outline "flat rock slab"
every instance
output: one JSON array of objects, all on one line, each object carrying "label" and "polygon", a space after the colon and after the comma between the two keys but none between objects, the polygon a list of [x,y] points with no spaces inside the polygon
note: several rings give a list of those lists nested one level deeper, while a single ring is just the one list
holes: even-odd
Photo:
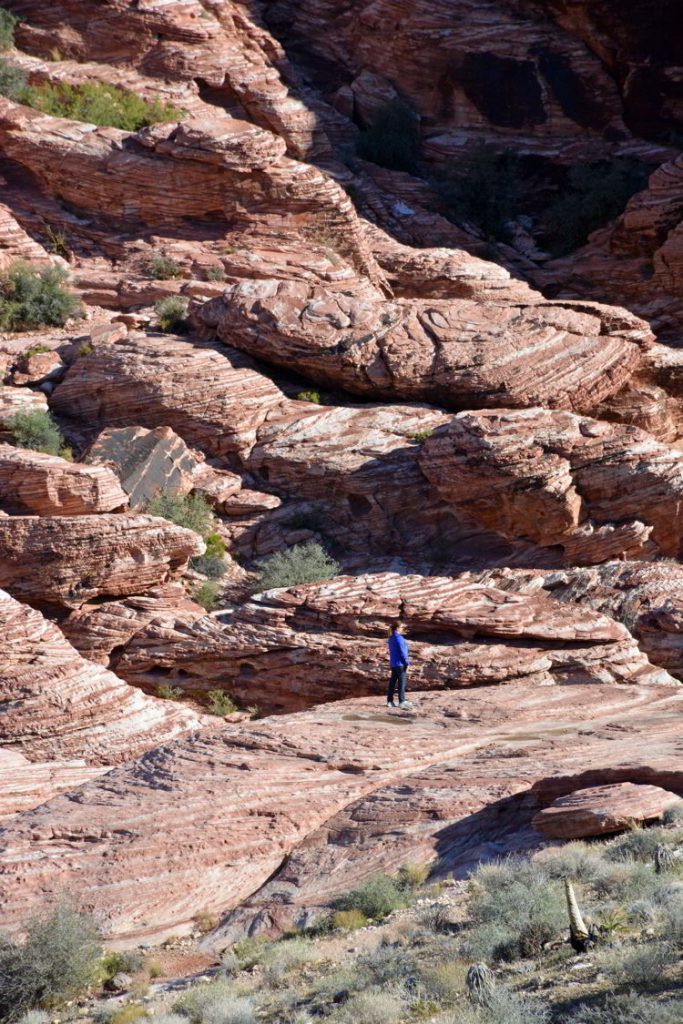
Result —
[{"label": "flat rock slab", "polygon": [[566,839],[576,839],[624,830],[636,822],[644,822],[658,818],[670,807],[680,802],[681,797],[657,786],[625,783],[582,789],[561,797],[535,815],[532,822],[534,828],[549,838]]}]

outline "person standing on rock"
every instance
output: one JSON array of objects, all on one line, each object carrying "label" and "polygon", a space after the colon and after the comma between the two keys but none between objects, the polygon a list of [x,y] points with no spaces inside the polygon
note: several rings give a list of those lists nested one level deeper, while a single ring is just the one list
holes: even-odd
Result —
[{"label": "person standing on rock", "polygon": [[408,645],[405,639],[401,634],[402,626],[401,622],[394,622],[392,626],[388,641],[389,656],[391,673],[387,694],[387,707],[395,707],[394,698],[395,691],[398,686],[399,708],[409,707],[411,703],[405,696],[409,658],[408,653]]}]

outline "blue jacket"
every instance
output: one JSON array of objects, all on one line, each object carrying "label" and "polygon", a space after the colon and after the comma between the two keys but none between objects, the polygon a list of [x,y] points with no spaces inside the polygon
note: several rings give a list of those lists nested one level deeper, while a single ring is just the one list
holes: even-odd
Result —
[{"label": "blue jacket", "polygon": [[392,633],[388,639],[388,643],[390,662],[392,668],[407,666],[409,662],[408,653],[408,645],[403,636],[398,633]]}]

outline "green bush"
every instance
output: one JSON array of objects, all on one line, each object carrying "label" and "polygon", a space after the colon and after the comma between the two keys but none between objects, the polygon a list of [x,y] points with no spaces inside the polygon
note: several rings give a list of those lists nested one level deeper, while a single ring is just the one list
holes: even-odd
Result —
[{"label": "green bush", "polygon": [[205,275],[207,281],[218,282],[226,281],[226,274],[223,267],[214,266],[207,268]]},{"label": "green bush", "polygon": [[16,446],[54,455],[60,454],[65,450],[63,446],[63,438],[59,429],[48,411],[42,410],[34,410],[25,412],[18,412],[12,418],[9,424],[9,430]]},{"label": "green bush", "polygon": [[37,1010],[31,1010],[24,1014],[20,1019],[19,1024],[49,1024],[50,1020],[49,1016],[45,1011]]},{"label": "green bush", "polygon": [[481,1013],[482,1024],[546,1024],[550,1019],[549,1010],[529,996],[512,992],[503,986],[496,986],[488,1003]]},{"label": "green bush", "polygon": [[616,840],[605,847],[604,853],[607,860],[628,862],[635,860],[650,864],[653,860],[655,851],[658,845],[665,843],[672,837],[666,829],[652,828],[635,828],[625,833]]},{"label": "green bush", "polygon": [[299,970],[315,958],[315,949],[314,944],[303,939],[292,938],[269,944],[265,947],[261,960],[266,980],[272,984],[279,985],[286,976]]},{"label": "green bush", "polygon": [[162,333],[185,334],[188,328],[187,318],[188,302],[179,296],[169,296],[157,301],[154,307],[157,318],[157,324]]},{"label": "green bush", "polygon": [[617,984],[632,985],[641,988],[653,986],[661,981],[662,974],[667,967],[678,961],[678,955],[672,944],[662,941],[654,941],[628,949],[619,948],[608,950],[600,956],[600,965]]},{"label": "green bush", "polygon": [[24,944],[18,944],[7,938],[0,936],[0,1021],[14,1021],[29,1009],[54,1006],[85,991],[96,980],[101,954],[94,923],[64,902],[48,915],[30,920],[27,926],[27,936]]},{"label": "green bush", "polygon": [[583,244],[592,232],[607,224],[622,212],[631,196],[645,187],[647,180],[647,170],[640,163],[626,159],[571,167],[567,183],[562,193],[545,211],[543,217],[543,227],[549,249],[556,255],[565,255]]},{"label": "green bush", "polygon": [[232,983],[224,978],[220,980],[198,986],[183,994],[173,1005],[172,1009],[183,1015],[192,1024],[255,1024],[254,1010],[251,1001],[236,995]]},{"label": "green bush", "polygon": [[138,951],[127,951],[125,952],[109,952],[104,955],[101,962],[102,973],[105,979],[110,979],[119,973],[123,973],[132,974],[137,972],[143,967],[143,957]]},{"label": "green bush", "polygon": [[524,173],[522,161],[511,152],[499,153],[491,146],[478,145],[467,150],[459,160],[450,166],[436,186],[444,204],[446,216],[457,223],[464,221],[472,222],[479,228],[487,239],[508,241],[510,237],[508,222],[520,214],[524,191]]},{"label": "green bush", "polygon": [[34,267],[23,261],[15,261],[0,277],[0,330],[19,331],[45,326],[63,326],[71,318],[77,315],[81,308],[78,299],[63,286],[69,275],[60,267],[54,266]]},{"label": "green bush", "polygon": [[104,83],[90,82],[74,85],[61,82],[55,84],[43,83],[25,88],[21,101],[46,114],[107,127],[112,127],[132,132],[158,122],[173,121],[181,118],[181,112],[171,104],[164,103],[158,100],[147,101],[136,93],[126,91],[114,85]]},{"label": "green bush", "polygon": [[412,173],[417,169],[420,153],[420,141],[419,118],[406,102],[395,100],[379,110],[370,126],[360,133],[357,145],[357,153],[361,158],[390,169]]},{"label": "green bush", "polygon": [[206,538],[206,550],[204,554],[191,559],[190,564],[192,568],[212,579],[218,579],[224,576],[226,571],[225,555],[226,551],[226,546],[220,535],[216,533],[210,533]]},{"label": "green bush", "polygon": [[156,694],[160,699],[171,700],[176,700],[182,697],[185,691],[180,687],[175,687],[167,683],[162,683],[157,686],[156,690]]},{"label": "green bush", "polygon": [[223,716],[231,714],[238,710],[237,706],[230,696],[222,689],[215,689],[208,691],[207,696],[209,701],[208,710],[210,714],[218,716]]},{"label": "green bush", "polygon": [[201,606],[208,612],[213,611],[217,605],[219,600],[219,589],[214,580],[207,580],[193,589],[191,596],[194,601]]},{"label": "green bush", "polygon": [[211,507],[203,496],[196,494],[182,496],[163,493],[150,500],[146,509],[148,514],[163,518],[179,526],[192,530],[203,538],[209,535],[213,521],[213,512]]},{"label": "green bush", "polygon": [[679,803],[667,809],[664,813],[662,819],[664,824],[670,825],[674,824],[683,825],[683,799]]},{"label": "green bush", "polygon": [[332,915],[331,924],[334,929],[345,931],[354,931],[367,925],[368,921],[367,917],[359,910],[338,910]]},{"label": "green bush", "polygon": [[404,890],[409,891],[416,889],[423,885],[427,880],[431,872],[431,865],[412,862],[408,862],[402,866],[397,873],[397,881],[400,888]]},{"label": "green bush", "polygon": [[328,579],[340,574],[340,567],[327,553],[319,543],[311,541],[275,553],[264,560],[253,586],[253,592],[257,593],[273,589],[289,587]]},{"label": "green bush", "polygon": [[398,991],[394,992],[378,988],[369,988],[350,997],[343,1008],[340,1017],[349,1024],[395,1024],[405,1016],[407,1001],[404,995]]},{"label": "green bush", "polygon": [[405,906],[406,898],[394,879],[387,875],[379,874],[370,879],[358,888],[347,893],[335,899],[332,904],[334,910],[358,910],[368,918],[381,919],[400,907]]},{"label": "green bush", "polygon": [[27,83],[27,76],[23,69],[7,60],[0,57],[0,95],[17,102],[22,102]]},{"label": "green bush", "polygon": [[13,14],[0,6],[0,51],[4,51],[13,47],[15,39],[15,30],[18,20]]},{"label": "green bush", "polygon": [[265,936],[258,935],[246,937],[238,941],[232,948],[231,953],[236,958],[238,965],[241,970],[249,969],[260,963],[270,942]]},{"label": "green bush", "polygon": [[161,254],[154,254],[148,264],[148,272],[151,277],[158,280],[167,280],[181,277],[183,272],[180,264],[171,258]]},{"label": "green bush", "polygon": [[311,389],[299,392],[296,397],[298,401],[304,401],[316,404],[321,404],[321,396],[319,391]]},{"label": "green bush", "polygon": [[470,914],[475,926],[469,934],[470,949],[481,959],[491,958],[509,960],[538,954],[544,945],[566,926],[566,906],[563,888],[539,865],[517,858],[510,858],[506,861],[481,866],[472,877],[470,884]]}]

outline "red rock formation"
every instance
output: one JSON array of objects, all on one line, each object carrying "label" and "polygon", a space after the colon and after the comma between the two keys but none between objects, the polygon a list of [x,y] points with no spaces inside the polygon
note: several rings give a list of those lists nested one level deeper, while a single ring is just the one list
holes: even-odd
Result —
[{"label": "red rock formation", "polygon": [[[536,780],[552,779],[571,790],[613,781],[649,782],[676,791],[683,789],[676,751],[680,741],[682,696],[670,688],[601,687],[598,708],[593,686],[510,687],[421,696],[420,716],[406,720],[379,713],[377,698],[337,703],[299,715],[224,728],[159,748],[135,762],[11,820],[0,839],[0,887],[6,928],[13,928],[38,904],[68,889],[83,907],[94,911],[119,940],[130,942],[188,930],[197,911],[229,911],[265,883],[294,848],[344,810],[357,804],[356,832],[328,845],[323,872],[319,855],[310,858],[301,903],[296,888],[290,889],[288,905],[279,908],[282,917],[299,918],[303,910],[393,862],[387,843],[388,819],[396,826],[397,796],[391,801],[389,787],[400,787],[400,808],[406,834],[400,853],[404,855],[411,845],[447,853],[449,825],[477,823],[467,816],[485,801],[527,791]],[[424,829],[425,772],[451,792],[462,792],[476,779],[479,793]],[[521,832],[538,806],[531,799],[517,825]],[[414,806],[418,839],[410,824]],[[453,862],[464,852],[455,843]]]},{"label": "red rock formation", "polygon": [[127,505],[127,497],[114,473],[102,467],[91,467],[69,462],[60,457],[0,444],[0,509],[10,513],[42,515],[84,515],[121,509]]},{"label": "red rock formation", "polygon": [[634,825],[660,818],[667,809],[682,802],[678,795],[655,786],[620,783],[578,790],[566,796],[559,798],[536,814],[532,820],[533,828],[548,838],[569,840],[621,831]]},{"label": "red rock formation", "polygon": [[639,429],[538,409],[520,411],[462,413],[424,444],[420,459],[422,470],[444,499],[485,526],[512,537],[525,538],[544,545],[563,545],[568,562],[589,564],[620,555],[678,555],[683,535],[681,522],[670,511],[683,494],[683,463],[680,451],[663,446]]},{"label": "red rock formation", "polygon": [[20,412],[47,411],[47,398],[42,392],[32,392],[22,388],[5,387],[0,385],[0,435],[8,435],[8,430],[15,415]]},{"label": "red rock formation", "polygon": [[58,793],[74,789],[108,770],[106,766],[89,765],[84,761],[79,759],[66,761],[54,760],[42,763],[31,762],[17,751],[2,748],[0,752],[0,821],[13,815],[30,809],[48,800]]},{"label": "red rock formation", "polygon": [[526,285],[519,288],[523,300],[507,303],[460,299],[389,302],[371,294],[356,295],[299,282],[266,281],[238,284],[204,306],[200,317],[226,342],[269,362],[298,370],[319,383],[337,385],[360,394],[433,401],[457,408],[542,405],[586,411],[619,389],[639,366],[642,356],[638,343],[650,338],[649,327],[634,317],[596,306],[579,308],[547,303],[532,295],[528,302]]},{"label": "red rock formation", "polygon": [[0,520],[0,584],[16,596],[37,603],[55,604],[75,608],[99,595],[115,596],[140,593],[177,575],[190,557],[203,553],[204,544],[197,534],[158,518],[140,515],[101,515],[97,516],[61,516],[55,517],[15,516]]},{"label": "red rock formation", "polygon": [[84,656],[110,666],[125,680],[153,693],[160,684],[174,685],[192,694],[223,687],[246,705],[258,705],[260,712],[291,711],[345,697],[384,693],[387,680],[386,638],[391,620],[403,618],[411,644],[410,688],[417,691],[524,682],[530,685],[576,682],[660,684],[674,683],[669,674],[652,666],[620,623],[589,610],[560,604],[539,589],[525,591],[526,575],[520,572],[518,593],[509,577],[503,590],[470,573],[465,581],[389,574],[338,578],[327,582],[271,592],[217,618],[206,616],[199,607],[183,600],[178,588],[168,587],[143,597],[82,608],[71,615],[62,628]]}]

